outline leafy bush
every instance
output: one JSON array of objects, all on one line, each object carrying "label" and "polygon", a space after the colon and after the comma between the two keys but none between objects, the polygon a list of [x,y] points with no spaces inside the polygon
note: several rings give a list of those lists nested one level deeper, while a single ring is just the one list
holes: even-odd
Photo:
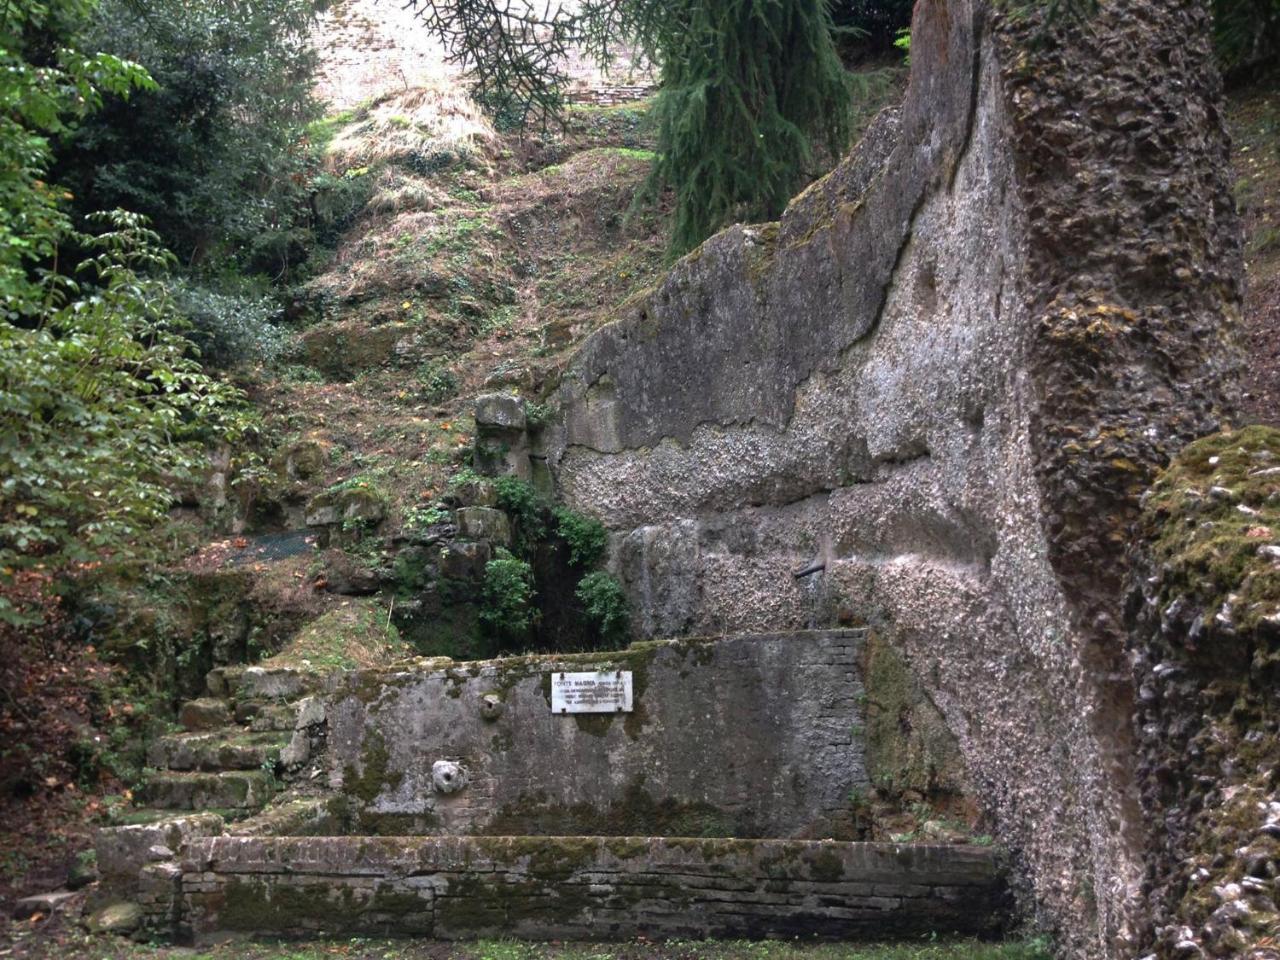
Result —
[{"label": "leafy bush", "polygon": [[623,588],[616,578],[604,571],[597,571],[583,576],[574,594],[583,605],[585,617],[606,643],[620,642],[626,638],[629,622],[628,602]]},{"label": "leafy bush", "polygon": [[191,325],[188,337],[196,345],[204,362],[215,367],[227,368],[246,363],[259,362],[269,363],[279,358],[286,350],[291,340],[289,332],[275,323],[281,312],[277,303],[270,297],[221,293],[189,281],[177,281],[170,286],[176,309],[188,319]]},{"label": "leafy bush", "polygon": [[407,533],[414,534],[421,534],[436,525],[450,521],[452,517],[452,512],[437,504],[432,504],[426,507],[417,507],[409,509],[406,513],[402,526]]},{"label": "leafy bush", "polygon": [[506,550],[499,547],[495,556],[486,565],[479,616],[482,625],[496,635],[515,640],[523,639],[532,626],[534,618],[533,597],[533,576],[530,564],[516,557]]},{"label": "leafy bush", "polygon": [[88,0],[51,0],[7,6],[0,22],[0,162],[0,310],[7,321],[36,316],[46,307],[50,290],[31,268],[55,260],[61,243],[69,237],[72,225],[63,207],[70,194],[49,182],[50,138],[67,135],[81,119],[100,106],[104,92],[123,99],[136,89],[153,89],[155,84],[139,65],[104,54],[88,57],[73,50],[75,34],[92,8]]},{"label": "leafy bush", "polygon": [[113,98],[63,143],[61,177],[72,188],[82,211],[120,206],[151,216],[156,228],[186,263],[201,264],[229,254],[253,269],[276,274],[305,259],[307,236],[300,226],[306,216],[308,152],[302,145],[302,131],[320,111],[311,94],[317,57],[308,40],[316,9],[313,0],[265,0],[255,3],[196,0],[167,4],[154,0],[103,0],[83,42],[91,48],[138,60],[159,84],[129,105]]},{"label": "leafy bush", "polygon": [[[253,424],[239,391],[206,375],[192,356],[192,345],[166,285],[144,271],[157,271],[173,262],[139,216],[119,212],[103,218],[112,228],[98,236],[78,238],[93,255],[84,266],[94,284],[69,288],[79,295],[44,315],[34,330],[0,321],[0,569],[65,571],[75,565],[136,552],[145,529],[165,517],[176,484],[196,481],[207,464],[206,441],[235,439]],[[0,620],[15,622],[24,615],[0,595]]]},{"label": "leafy bush", "polygon": [[537,402],[528,402],[526,406],[526,417],[529,430],[537,430],[547,425],[550,421],[554,413],[553,407],[549,403]]},{"label": "leafy bush", "polygon": [[433,361],[419,365],[415,373],[415,379],[418,385],[417,393],[426,403],[440,403],[454,396],[459,388],[458,378],[443,362]]},{"label": "leafy bush", "polygon": [[370,176],[368,167],[358,167],[338,175],[326,173],[318,174],[311,182],[313,192],[311,201],[316,239],[323,244],[334,245],[346,229],[352,224],[371,198],[374,191],[374,177]]},{"label": "leafy bush", "polygon": [[557,533],[570,549],[570,563],[581,568],[589,568],[597,564],[603,556],[608,542],[608,534],[603,524],[594,518],[583,515],[564,507],[554,509],[554,515],[557,525]]},{"label": "leafy bush", "polygon": [[532,548],[533,544],[545,537],[546,527],[544,518],[545,506],[537,493],[529,483],[514,476],[503,476],[496,479],[494,483],[498,507],[506,512],[516,523],[518,545],[523,553]]}]

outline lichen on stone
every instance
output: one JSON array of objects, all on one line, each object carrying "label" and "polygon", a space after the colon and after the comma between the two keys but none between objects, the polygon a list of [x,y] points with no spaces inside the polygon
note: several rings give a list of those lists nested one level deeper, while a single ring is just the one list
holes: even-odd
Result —
[{"label": "lichen on stone", "polygon": [[1280,711],[1274,694],[1280,679],[1280,431],[1253,426],[1210,436],[1187,446],[1161,475],[1146,498],[1134,551],[1129,603],[1138,709],[1141,800],[1156,829],[1151,832],[1147,882],[1153,907],[1146,935],[1158,956],[1263,957],[1273,946],[1280,919],[1275,879],[1280,875]]}]

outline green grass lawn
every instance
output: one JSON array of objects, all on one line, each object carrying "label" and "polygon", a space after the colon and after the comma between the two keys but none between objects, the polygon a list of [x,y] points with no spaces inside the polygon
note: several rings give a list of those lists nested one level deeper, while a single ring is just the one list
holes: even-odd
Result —
[{"label": "green grass lawn", "polygon": [[13,958],[57,957],[61,960],[293,960],[1051,960],[1047,946],[1037,941],[994,944],[969,941],[934,941],[885,945],[819,944],[790,941],[672,941],[661,943],[631,942],[619,944],[585,943],[536,943],[505,941],[450,943],[435,941],[350,939],[295,943],[262,943],[234,942],[198,949],[134,944],[124,940],[75,934],[48,939],[22,938],[10,944]]}]

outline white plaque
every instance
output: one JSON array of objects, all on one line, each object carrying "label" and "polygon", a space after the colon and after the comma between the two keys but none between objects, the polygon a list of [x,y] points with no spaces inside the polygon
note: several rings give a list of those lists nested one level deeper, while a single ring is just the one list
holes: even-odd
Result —
[{"label": "white plaque", "polygon": [[602,671],[597,672],[556,672],[551,675],[552,712],[556,714],[632,712],[632,671]]}]

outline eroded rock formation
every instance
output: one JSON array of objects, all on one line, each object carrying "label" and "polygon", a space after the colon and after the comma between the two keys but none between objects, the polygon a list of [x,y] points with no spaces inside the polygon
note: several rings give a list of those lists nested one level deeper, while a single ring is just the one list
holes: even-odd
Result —
[{"label": "eroded rock formation", "polygon": [[1178,447],[1217,428],[1229,412],[1240,260],[1203,2],[1116,0],[1087,22],[1010,19],[976,0],[920,0],[912,33],[912,81],[900,112],[883,115],[845,163],[793,202],[779,224],[732,228],[713,238],[585,345],[560,386],[563,419],[547,433],[548,462],[567,501],[602,518],[613,532],[615,562],[636,604],[638,633],[659,636],[870,621],[889,631],[958,736],[973,780],[1024,871],[1027,901],[1058,931],[1070,956],[1121,956],[1140,946],[1145,828],[1134,780],[1133,695],[1120,620],[1125,545],[1141,492]]}]

